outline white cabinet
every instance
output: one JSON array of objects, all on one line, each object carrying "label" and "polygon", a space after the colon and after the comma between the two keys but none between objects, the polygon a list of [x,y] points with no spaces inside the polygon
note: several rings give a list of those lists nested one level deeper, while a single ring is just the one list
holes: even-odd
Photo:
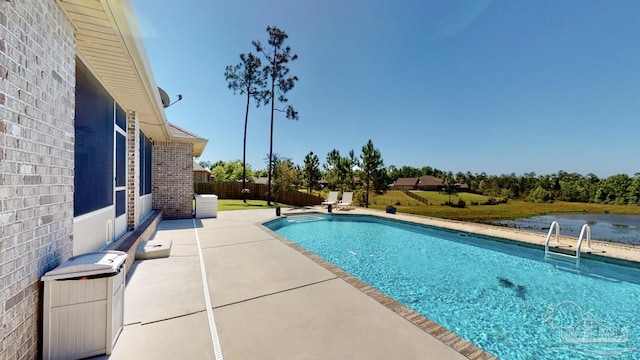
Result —
[{"label": "white cabinet", "polygon": [[124,309],[125,277],[124,265],[128,254],[118,251],[103,251],[84,254],[73,257],[55,269],[48,272],[40,279],[44,282],[43,321],[43,359],[62,359],[83,358],[103,354],[110,354],[123,327]]},{"label": "white cabinet", "polygon": [[217,204],[218,196],[211,194],[204,194],[202,195],[195,195],[195,210],[196,218],[206,218],[217,217]]}]

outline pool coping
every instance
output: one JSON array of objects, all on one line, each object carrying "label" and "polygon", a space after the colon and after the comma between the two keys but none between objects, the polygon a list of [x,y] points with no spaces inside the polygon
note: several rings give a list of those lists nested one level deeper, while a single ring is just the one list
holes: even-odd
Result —
[{"label": "pool coping", "polygon": [[[391,215],[379,210],[365,209],[359,209],[354,212],[344,213],[340,215],[366,215],[378,217],[393,221],[403,222],[470,234],[480,237],[487,237],[495,240],[507,242],[522,246],[544,249],[546,238],[546,234],[518,229],[509,228],[481,223],[474,223],[455,220],[436,218],[418,215],[401,213]],[[640,268],[640,245],[625,244],[595,239],[591,239],[592,249],[582,248],[581,258]],[[549,248],[560,252],[565,251],[575,252],[578,239],[560,234],[559,238],[561,242],[558,246],[554,241],[550,241]],[[325,213],[316,209],[309,213]],[[301,213],[291,213],[291,215]]]},{"label": "pool coping", "polygon": [[[405,319],[426,333],[434,337],[457,352],[469,359],[498,359],[495,355],[471,343],[448,329],[397,301],[339,267],[329,262],[313,252],[278,234],[263,224],[279,219],[279,216],[257,224],[285,244],[294,249],[358,290]],[[488,238],[527,247],[542,248],[543,252],[546,235],[537,233],[505,228],[484,224],[469,223],[453,220],[433,218],[410,214],[389,214],[379,211],[368,209],[356,209],[339,215],[355,215],[376,217],[389,220],[452,231],[466,233],[483,238]],[[612,252],[601,249],[599,254],[595,254],[591,251],[581,251],[582,257],[588,259],[621,265],[631,266],[640,268],[640,247],[624,244],[615,244],[592,239],[592,243],[605,248],[622,250],[622,255],[617,251]],[[282,217],[317,214],[324,215],[328,213],[316,208],[309,208],[301,211],[293,209]],[[557,246],[550,244],[550,248],[556,248],[560,250],[571,248],[578,240],[564,236],[559,236],[564,242]],[[636,253],[629,256],[628,252]]]}]

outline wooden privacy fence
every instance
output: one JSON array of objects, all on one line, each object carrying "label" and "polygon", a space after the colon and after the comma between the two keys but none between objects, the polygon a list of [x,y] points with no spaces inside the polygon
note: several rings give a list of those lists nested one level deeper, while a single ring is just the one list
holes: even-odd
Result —
[{"label": "wooden privacy fence", "polygon": [[[242,199],[242,183],[230,182],[209,182],[205,183],[194,183],[194,192],[197,194],[213,194],[217,195],[219,199]],[[324,198],[294,190],[281,190],[275,193],[272,188],[272,201],[279,203],[298,206],[320,205],[324,200]],[[246,183],[246,188],[250,190],[247,195],[247,199],[252,200],[267,200],[268,187],[264,184]]]}]

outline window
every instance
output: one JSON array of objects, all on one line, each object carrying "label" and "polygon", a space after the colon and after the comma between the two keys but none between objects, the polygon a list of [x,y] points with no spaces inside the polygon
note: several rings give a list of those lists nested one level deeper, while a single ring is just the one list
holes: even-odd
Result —
[{"label": "window", "polygon": [[116,113],[115,111],[116,119],[116,125],[121,129],[126,132],[126,113],[123,108],[116,104]]},{"label": "window", "polygon": [[116,191],[116,217],[122,215],[126,212],[126,190],[118,190],[120,191]]},{"label": "window", "polygon": [[127,149],[126,140],[126,136],[120,133],[116,133],[116,178],[115,176],[116,183],[116,187],[121,187],[126,186],[126,147]]},{"label": "window", "polygon": [[97,210],[113,204],[114,134],[114,101],[81,61],[76,61],[76,86],[75,139],[74,216],[77,216]]},{"label": "window", "polygon": [[152,176],[151,172],[152,156],[152,144],[150,139],[146,137],[144,133],[140,130],[140,146],[139,153],[140,162],[139,166],[140,170],[140,195],[146,195],[152,193]]}]

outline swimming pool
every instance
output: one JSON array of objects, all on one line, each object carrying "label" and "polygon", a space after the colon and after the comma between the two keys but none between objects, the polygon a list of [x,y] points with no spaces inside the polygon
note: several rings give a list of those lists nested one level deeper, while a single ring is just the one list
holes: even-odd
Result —
[{"label": "swimming pool", "polygon": [[561,260],[545,259],[543,249],[503,240],[370,216],[350,215],[320,215],[296,216],[274,220],[265,225],[277,233],[317,254],[417,312],[449,329],[461,337],[503,359],[590,359],[596,357],[632,359],[640,357],[640,272],[638,268],[602,262],[583,258],[579,267]]}]

